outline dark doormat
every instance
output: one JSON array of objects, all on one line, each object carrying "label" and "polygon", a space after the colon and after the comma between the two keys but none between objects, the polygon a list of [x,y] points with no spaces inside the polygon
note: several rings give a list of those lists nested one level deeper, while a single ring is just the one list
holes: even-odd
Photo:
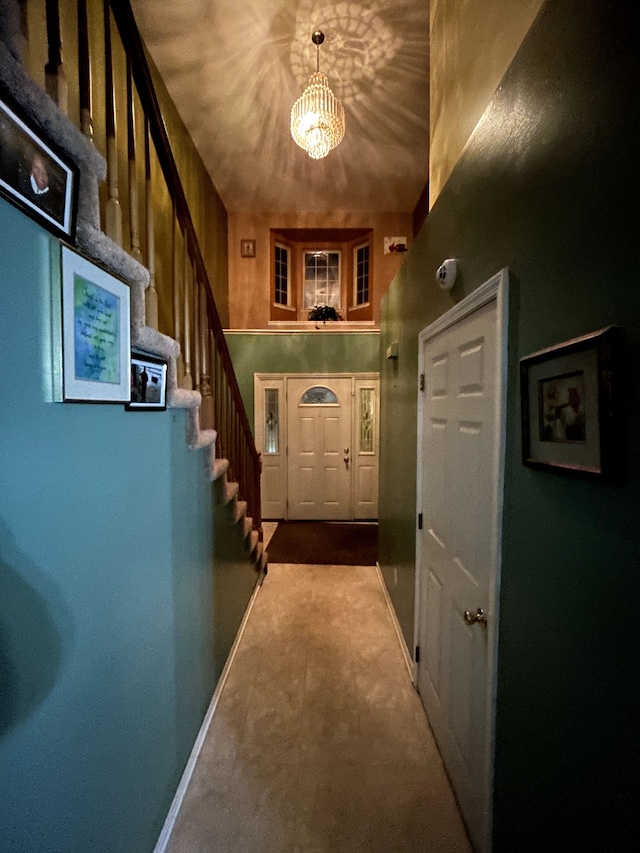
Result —
[{"label": "dark doormat", "polygon": [[378,523],[362,523],[287,521],[279,522],[276,530],[267,547],[269,561],[273,563],[292,563],[334,565],[375,565],[377,560],[378,540]]}]

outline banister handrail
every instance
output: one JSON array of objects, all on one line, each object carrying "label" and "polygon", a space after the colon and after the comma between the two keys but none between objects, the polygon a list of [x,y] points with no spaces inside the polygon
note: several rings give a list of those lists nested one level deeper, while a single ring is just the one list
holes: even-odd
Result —
[{"label": "banister handrail", "polygon": [[[149,129],[166,183],[174,204],[179,225],[184,233],[190,258],[195,265],[197,274],[205,289],[209,321],[231,394],[245,442],[257,472],[258,487],[257,506],[251,507],[254,519],[260,529],[259,483],[260,455],[257,451],[228,348],[207,271],[170,142],[168,133],[147,60],[145,50],[129,0],[110,0],[111,9],[122,43],[131,63],[131,72],[149,124]],[[254,483],[245,485],[250,490],[256,487]]]},{"label": "banister handrail", "polygon": [[[99,147],[106,162],[108,181],[100,211],[104,233],[139,262],[147,261],[149,282],[144,305],[145,321],[150,328],[171,333],[179,346],[174,375],[179,388],[199,390],[201,404],[198,416],[189,421],[189,443],[198,447],[213,437],[197,432],[213,428],[217,431],[216,454],[228,458],[228,465],[210,465],[213,476],[224,470],[239,484],[238,496],[247,503],[247,514],[261,537],[260,477],[261,465],[215,301],[215,297],[173,150],[148,55],[138,28],[130,0],[103,0],[96,4],[83,0],[62,3],[58,0],[34,0],[34,16],[46,13],[46,64],[40,65],[44,44],[31,43],[24,18],[25,71],[29,66],[35,82],[45,87],[63,115],[68,113],[69,97],[81,131]],[[170,261],[167,265],[166,246],[156,253],[155,179],[159,177],[171,201],[171,225],[166,220],[161,209],[163,233],[171,236]],[[78,66],[64,69],[61,36],[74,30],[77,37],[77,54],[69,53]],[[92,106],[95,91],[102,126],[94,136]],[[121,130],[115,116],[123,109],[121,90],[126,87],[126,119]],[[92,33],[104,36],[104,50],[92,51]],[[136,118],[140,102],[144,116],[144,132]],[[126,158],[127,169],[119,186],[119,169]],[[160,168],[152,170],[151,149]],[[144,147],[144,179],[141,175],[141,153]],[[123,48],[127,70],[118,60]],[[119,45],[111,45],[117,30]],[[204,166],[198,161],[195,168],[204,172]],[[141,188],[144,211],[140,216]],[[38,69],[45,71],[43,82]],[[23,13],[27,0],[21,0]]]}]

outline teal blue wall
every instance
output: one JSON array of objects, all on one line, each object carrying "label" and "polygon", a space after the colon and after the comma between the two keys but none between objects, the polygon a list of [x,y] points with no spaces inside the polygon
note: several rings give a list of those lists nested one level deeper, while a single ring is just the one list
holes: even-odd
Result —
[{"label": "teal blue wall", "polygon": [[[511,306],[503,557],[500,607],[495,784],[495,853],[636,849],[631,827],[637,816],[638,637],[634,609],[640,593],[640,370],[640,299],[638,249],[638,59],[631,5],[620,0],[601,4],[582,0],[548,0],[512,64],[409,253],[384,302],[381,349],[398,339],[399,362],[382,362],[382,428],[380,504],[380,553],[387,582],[409,644],[413,634],[417,365],[419,331],[506,265],[511,270]],[[625,456],[623,484],[609,485],[575,476],[527,469],[521,463],[518,361],[524,354],[615,323],[624,329],[625,353],[621,370],[624,410],[617,437]],[[459,277],[450,295],[437,288],[433,273],[446,257],[458,257]],[[399,570],[398,586],[393,585],[393,566]]]},{"label": "teal blue wall", "polygon": [[[203,455],[185,448],[185,412],[126,413],[122,406],[51,403],[48,335],[51,283],[50,254],[58,250],[57,242],[0,198],[0,345],[4,362],[0,375],[0,812],[1,853],[64,853],[152,851],[256,577],[239,547],[230,543],[205,475]],[[213,550],[221,555],[212,571]]]},{"label": "teal blue wall", "polygon": [[254,373],[306,373],[337,372],[341,373],[374,372],[379,371],[379,333],[328,333],[319,331],[307,333],[227,333],[226,338],[252,430],[254,426]]}]

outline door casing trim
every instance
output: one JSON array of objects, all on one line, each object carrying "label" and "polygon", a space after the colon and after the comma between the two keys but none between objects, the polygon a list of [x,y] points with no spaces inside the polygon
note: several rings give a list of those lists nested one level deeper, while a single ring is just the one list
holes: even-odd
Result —
[{"label": "door casing trim", "polygon": [[[487,824],[483,850],[491,850],[493,803],[493,784],[495,741],[499,597],[501,570],[503,500],[506,439],[506,410],[508,370],[509,270],[505,267],[422,331],[418,338],[418,379],[424,372],[424,344],[495,299],[496,305],[498,387],[496,395],[496,433],[497,487],[493,510],[495,525],[492,532],[493,578],[489,593],[489,656],[487,685],[490,717],[485,747],[488,776],[485,781],[487,798],[486,803]],[[422,470],[423,420],[425,409],[424,395],[418,391],[416,519],[422,511]],[[414,651],[419,643],[420,631],[420,602],[422,563],[423,558],[421,536],[416,523],[416,556],[414,614]],[[418,664],[413,660],[413,683],[418,688]]]}]

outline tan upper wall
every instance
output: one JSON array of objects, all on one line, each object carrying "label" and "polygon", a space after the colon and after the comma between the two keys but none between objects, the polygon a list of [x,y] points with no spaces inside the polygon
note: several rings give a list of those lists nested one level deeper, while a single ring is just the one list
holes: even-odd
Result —
[{"label": "tan upper wall", "polygon": [[[271,302],[270,229],[323,228],[348,229],[355,228],[373,228],[373,317],[376,328],[380,320],[380,300],[399,269],[404,256],[395,254],[384,255],[384,237],[406,236],[410,246],[412,238],[412,215],[400,213],[345,213],[332,215],[312,214],[281,214],[264,212],[260,213],[228,213],[229,252],[229,303],[230,329],[260,329],[268,327]],[[256,258],[241,258],[240,241],[244,239],[256,240]]]},{"label": "tan upper wall", "polygon": [[527,33],[544,0],[431,0],[430,17],[430,86],[430,207],[432,207],[474,129]]}]

